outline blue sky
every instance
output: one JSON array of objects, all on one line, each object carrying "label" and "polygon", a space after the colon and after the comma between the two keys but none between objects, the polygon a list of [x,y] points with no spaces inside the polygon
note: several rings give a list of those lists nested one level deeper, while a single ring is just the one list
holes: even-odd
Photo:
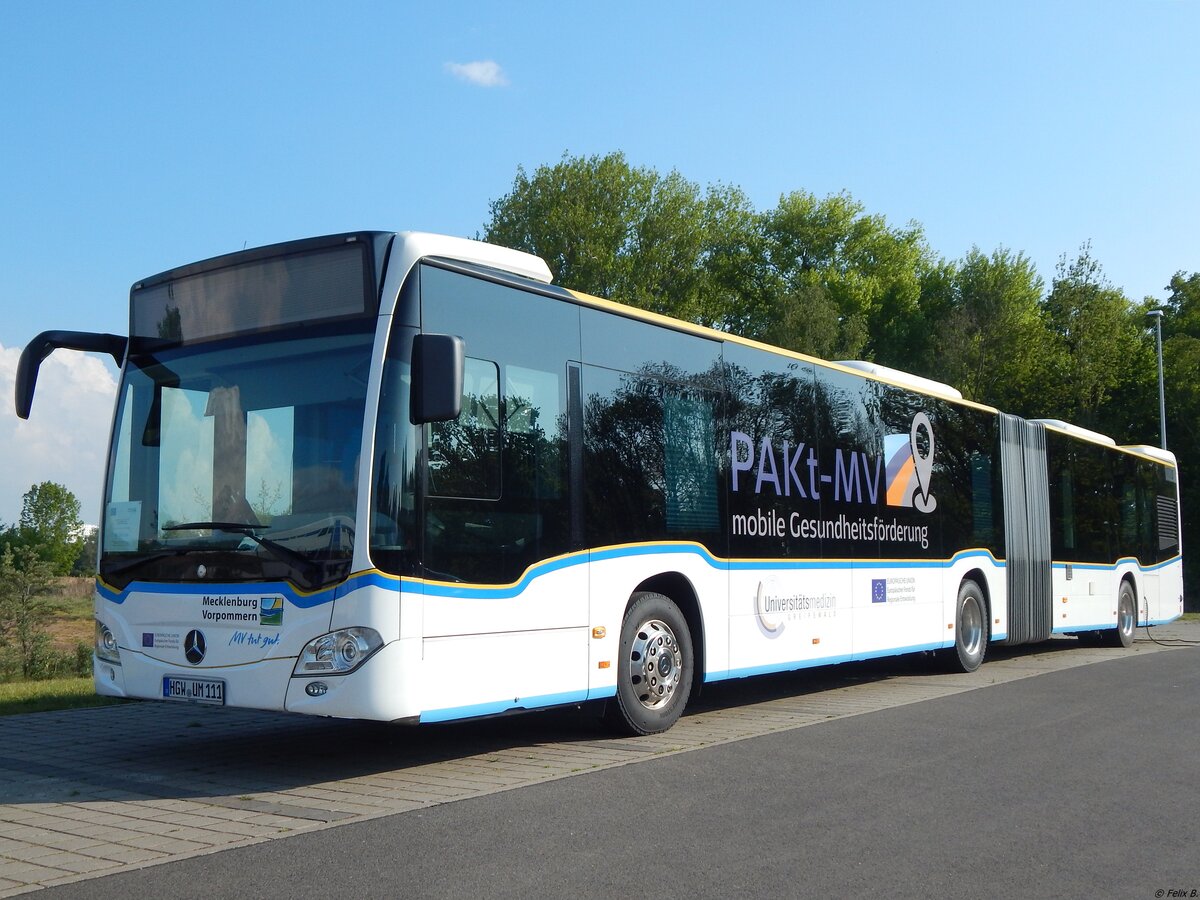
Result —
[{"label": "blue sky", "polygon": [[1089,241],[1108,278],[1132,297],[1159,296],[1174,271],[1200,271],[1200,115],[1200,4],[1194,3],[548,3],[143,3],[0,2],[0,420],[0,522],[13,522],[30,483],[61,480],[82,499],[84,519],[96,522],[114,371],[97,360],[50,361],[29,423],[17,423],[8,397],[17,352],[35,333],[52,327],[125,333],[130,283],[176,265],[248,246],[349,229],[422,229],[474,237],[517,172],[570,155],[625,151],[630,161],[699,182],[738,184],[761,210],[795,189],[823,195],[844,190],[895,225],[917,220],[936,254],[956,259],[973,246],[1024,251],[1048,282],[1059,257]]}]

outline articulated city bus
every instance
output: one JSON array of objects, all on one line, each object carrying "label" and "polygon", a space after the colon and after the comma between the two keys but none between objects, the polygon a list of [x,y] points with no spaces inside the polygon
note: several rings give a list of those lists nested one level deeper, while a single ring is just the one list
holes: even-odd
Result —
[{"label": "articulated city bus", "polygon": [[966,400],[950,387],[870,364],[825,362],[554,286],[543,260],[483,243],[427,234],[363,232],[288,243],[222,256],[139,281],[131,290],[129,336],[46,331],[25,349],[17,376],[17,414],[28,417],[39,364],[56,347],[109,352],[122,368],[108,461],[95,598],[95,683],[99,694],[392,721],[430,722],[599,700],[618,729],[641,734],[669,729],[701,683],[897,654],[932,653],[968,673],[982,664],[989,644],[1035,642],[1062,633],[1129,646],[1135,627],[1172,621],[1183,609],[1177,469],[1170,452],[1127,446],[1057,421],[1027,421]]}]

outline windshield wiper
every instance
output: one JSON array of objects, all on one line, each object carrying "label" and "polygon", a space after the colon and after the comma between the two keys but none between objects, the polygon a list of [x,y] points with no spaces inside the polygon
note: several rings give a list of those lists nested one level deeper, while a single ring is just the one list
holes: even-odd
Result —
[{"label": "windshield wiper", "polygon": [[267,527],[260,524],[204,521],[185,523],[163,527],[162,531],[201,530],[210,530],[226,533],[239,534],[250,539],[276,557],[296,566],[311,586],[320,584],[324,575],[323,567],[296,551],[277,542],[259,535],[254,532]]}]

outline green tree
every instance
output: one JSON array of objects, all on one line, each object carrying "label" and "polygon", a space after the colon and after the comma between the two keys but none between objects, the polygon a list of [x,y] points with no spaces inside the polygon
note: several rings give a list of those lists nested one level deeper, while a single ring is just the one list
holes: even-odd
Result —
[{"label": "green tree", "polygon": [[54,655],[50,646],[50,638],[45,627],[49,612],[45,596],[50,590],[52,575],[50,563],[40,558],[34,548],[29,546],[13,547],[6,545],[0,553],[0,668],[17,673],[25,679],[43,677],[52,666]]},{"label": "green tree", "polygon": [[35,485],[24,495],[23,506],[17,531],[20,545],[33,547],[39,557],[50,564],[52,574],[59,575],[69,574],[81,551],[83,542],[79,502],[72,492],[60,484],[48,481]]},{"label": "green tree", "polygon": [[966,398],[993,405],[1010,412],[1041,413],[1030,400],[1039,394],[1037,381],[1042,361],[1050,350],[1051,336],[1040,308],[1044,284],[1028,257],[1001,247],[988,256],[975,246],[958,264],[943,264],[929,271],[923,283],[923,303],[926,315],[936,322],[935,353],[929,363],[933,376],[960,389]]},{"label": "green tree", "polygon": [[718,186],[703,190],[674,171],[664,176],[648,168],[631,166],[621,152],[601,156],[567,157],[552,166],[540,166],[530,176],[520,167],[510,192],[490,205],[491,217],[482,234],[486,240],[534,253],[546,261],[560,284],[646,309],[706,324],[724,324],[738,307],[743,276],[753,265],[755,240],[753,211],[740,189]]},{"label": "green tree", "polygon": [[763,216],[766,303],[762,304],[761,336],[817,356],[859,356],[903,367],[925,350],[927,331],[920,306],[922,273],[934,264],[920,226],[914,222],[903,228],[891,228],[883,216],[867,214],[862,204],[845,193],[820,198],[801,190],[781,197],[778,206]]},{"label": "green tree", "polygon": [[[1131,304],[1122,291],[1108,282],[1099,263],[1091,254],[1090,244],[1085,244],[1074,261],[1068,263],[1065,254],[1060,260],[1045,307],[1050,326],[1055,336],[1055,352],[1049,359],[1051,366],[1043,386],[1047,396],[1053,399],[1057,416],[1087,427],[1101,429],[1112,424],[1103,414],[1105,406],[1118,387],[1136,380],[1136,372],[1146,366],[1149,349],[1141,308]],[[1116,434],[1116,439],[1127,440],[1128,434]]]},{"label": "green tree", "polygon": [[[1181,496],[1184,546],[1194,548],[1200,540],[1200,441],[1200,272],[1189,275],[1179,271],[1168,284],[1169,296],[1164,305],[1163,338],[1164,377],[1168,445],[1178,457],[1181,474]],[[1185,595],[1192,610],[1200,608],[1200,560],[1195,553],[1185,554]],[[1153,436],[1158,437],[1156,414]],[[1152,409],[1157,411],[1156,394]]]},{"label": "green tree", "polygon": [[94,528],[85,529],[80,542],[79,551],[72,565],[71,576],[93,576],[96,571],[98,548],[98,530]]},{"label": "green tree", "polygon": [[1163,323],[1163,331],[1164,341],[1178,334],[1184,334],[1200,338],[1200,272],[1194,273],[1187,277],[1181,270],[1172,277],[1167,288],[1171,293],[1165,304],[1165,315]]}]

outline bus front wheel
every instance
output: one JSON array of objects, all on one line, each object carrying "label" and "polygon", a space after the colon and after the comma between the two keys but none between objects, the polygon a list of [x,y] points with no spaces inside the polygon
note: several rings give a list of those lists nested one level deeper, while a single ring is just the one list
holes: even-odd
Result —
[{"label": "bus front wheel", "polygon": [[624,617],[621,629],[616,698],[608,704],[607,717],[610,725],[622,733],[641,735],[658,733],[669,729],[680,717],[690,694],[693,676],[694,656],[690,633],[684,616],[668,597],[654,592],[642,592],[634,595]]}]

